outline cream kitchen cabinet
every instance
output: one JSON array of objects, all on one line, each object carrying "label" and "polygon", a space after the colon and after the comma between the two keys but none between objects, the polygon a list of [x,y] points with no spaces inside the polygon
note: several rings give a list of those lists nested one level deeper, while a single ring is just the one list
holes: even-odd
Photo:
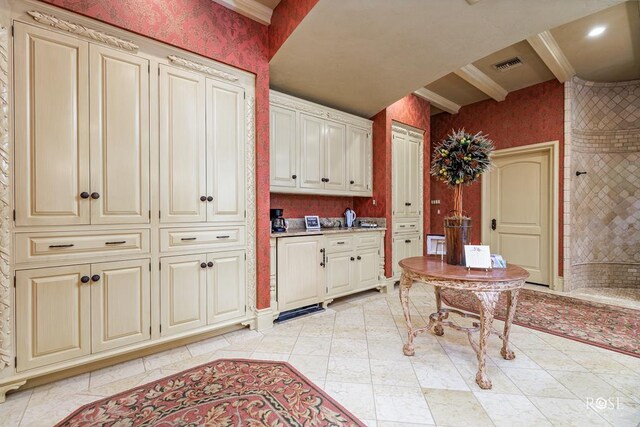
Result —
[{"label": "cream kitchen cabinet", "polygon": [[246,314],[246,291],[245,250],[226,252],[166,257],[161,259],[161,335],[166,336],[213,324],[231,320],[244,318]]},{"label": "cream kitchen cabinet", "polygon": [[398,264],[402,259],[411,257],[422,256],[423,254],[423,241],[420,233],[407,233],[405,234],[394,234],[392,241],[392,252],[393,276],[397,278],[401,276],[402,270]]},{"label": "cream kitchen cabinet", "polygon": [[272,105],[270,108],[270,182],[271,186],[276,187],[295,188],[298,176],[297,170],[296,123],[296,111],[291,109]]},{"label": "cream kitchen cabinet", "polygon": [[359,236],[326,236],[326,289],[327,297],[332,297],[344,295],[368,288],[379,283],[380,259],[380,234],[375,232],[367,233],[361,231]]},{"label": "cream kitchen cabinet", "polygon": [[323,236],[318,235],[300,237],[278,238],[277,249],[278,311],[284,311],[318,303],[323,300],[325,288],[325,277],[323,245]]},{"label": "cream kitchen cabinet", "polygon": [[372,122],[365,119],[273,91],[270,91],[271,121],[270,125],[271,165],[271,191],[283,193],[372,196],[372,141],[371,136]]},{"label": "cream kitchen cabinet", "polygon": [[16,226],[57,225],[149,223],[149,63],[147,59],[20,23],[15,23],[16,128],[15,132],[16,188]]},{"label": "cream kitchen cabinet", "polygon": [[160,69],[160,204],[160,218],[162,223],[242,221],[245,217],[245,139],[244,88],[204,77],[197,73],[162,65]]},{"label": "cream kitchen cabinet", "polygon": [[16,313],[16,330],[21,339],[17,340],[17,370],[21,371],[68,360],[82,356],[150,339],[150,294],[149,259],[140,260],[23,270],[16,272],[16,302],[20,309]]}]

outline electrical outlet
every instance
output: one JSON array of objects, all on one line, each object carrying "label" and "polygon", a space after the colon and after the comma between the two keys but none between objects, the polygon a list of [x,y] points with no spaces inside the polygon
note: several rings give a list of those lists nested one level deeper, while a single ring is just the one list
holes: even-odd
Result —
[{"label": "electrical outlet", "polygon": [[374,198],[372,201],[372,205],[375,206],[377,205],[377,202]]}]

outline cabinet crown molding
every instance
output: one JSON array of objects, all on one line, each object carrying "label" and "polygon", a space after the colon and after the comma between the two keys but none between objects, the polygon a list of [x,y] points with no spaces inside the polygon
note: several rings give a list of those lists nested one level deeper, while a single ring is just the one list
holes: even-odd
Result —
[{"label": "cabinet crown molding", "polygon": [[106,33],[85,26],[80,24],[73,23],[57,17],[36,10],[27,12],[34,20],[40,23],[66,32],[84,37],[115,47],[130,51],[137,51],[140,47],[134,43]]},{"label": "cabinet crown molding", "polygon": [[271,90],[270,93],[270,104],[300,111],[319,117],[328,119],[355,126],[361,127],[371,131],[373,122],[367,119],[346,113],[308,101],[297,98]]},{"label": "cabinet crown molding", "polygon": [[191,60],[174,55],[170,55],[166,58],[168,58],[171,63],[191,70],[203,73],[226,80],[232,82],[236,82],[240,78],[234,75],[214,68]]}]

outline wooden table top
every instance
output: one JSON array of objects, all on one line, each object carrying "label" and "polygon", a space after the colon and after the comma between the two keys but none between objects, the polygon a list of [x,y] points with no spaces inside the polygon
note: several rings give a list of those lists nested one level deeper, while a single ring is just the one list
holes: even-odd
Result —
[{"label": "wooden table top", "polygon": [[514,264],[508,264],[508,268],[498,268],[486,271],[478,269],[472,269],[470,270],[463,266],[457,266],[448,264],[438,256],[422,256],[407,258],[402,260],[398,263],[403,269],[421,276],[439,278],[439,279],[465,281],[482,282],[504,282],[509,281],[524,280],[529,277],[529,273],[524,269]]}]

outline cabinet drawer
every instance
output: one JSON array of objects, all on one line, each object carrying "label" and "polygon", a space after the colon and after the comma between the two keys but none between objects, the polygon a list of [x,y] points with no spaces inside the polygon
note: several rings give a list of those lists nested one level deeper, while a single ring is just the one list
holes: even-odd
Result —
[{"label": "cabinet drawer", "polygon": [[208,249],[232,247],[237,247],[245,245],[245,230],[244,226],[231,226],[227,227],[205,228],[198,229],[190,228],[160,229],[160,244],[162,252],[172,252],[190,250]]},{"label": "cabinet drawer", "polygon": [[380,240],[380,233],[363,233],[356,236],[356,246],[358,249],[363,248],[378,248]]},{"label": "cabinet drawer", "polygon": [[354,247],[354,240],[352,236],[326,236],[326,253],[332,253],[346,251],[351,251]]},{"label": "cabinet drawer", "polygon": [[140,254],[148,253],[150,245],[148,228],[140,230],[130,230],[123,232],[106,231],[102,232],[51,232],[39,233],[35,232],[25,233],[16,233],[16,264],[41,261],[66,260],[80,259],[86,257]]},{"label": "cabinet drawer", "polygon": [[406,232],[419,231],[419,223],[420,219],[416,218],[414,219],[394,219],[393,224],[393,229],[394,233],[402,232],[402,233]]}]

